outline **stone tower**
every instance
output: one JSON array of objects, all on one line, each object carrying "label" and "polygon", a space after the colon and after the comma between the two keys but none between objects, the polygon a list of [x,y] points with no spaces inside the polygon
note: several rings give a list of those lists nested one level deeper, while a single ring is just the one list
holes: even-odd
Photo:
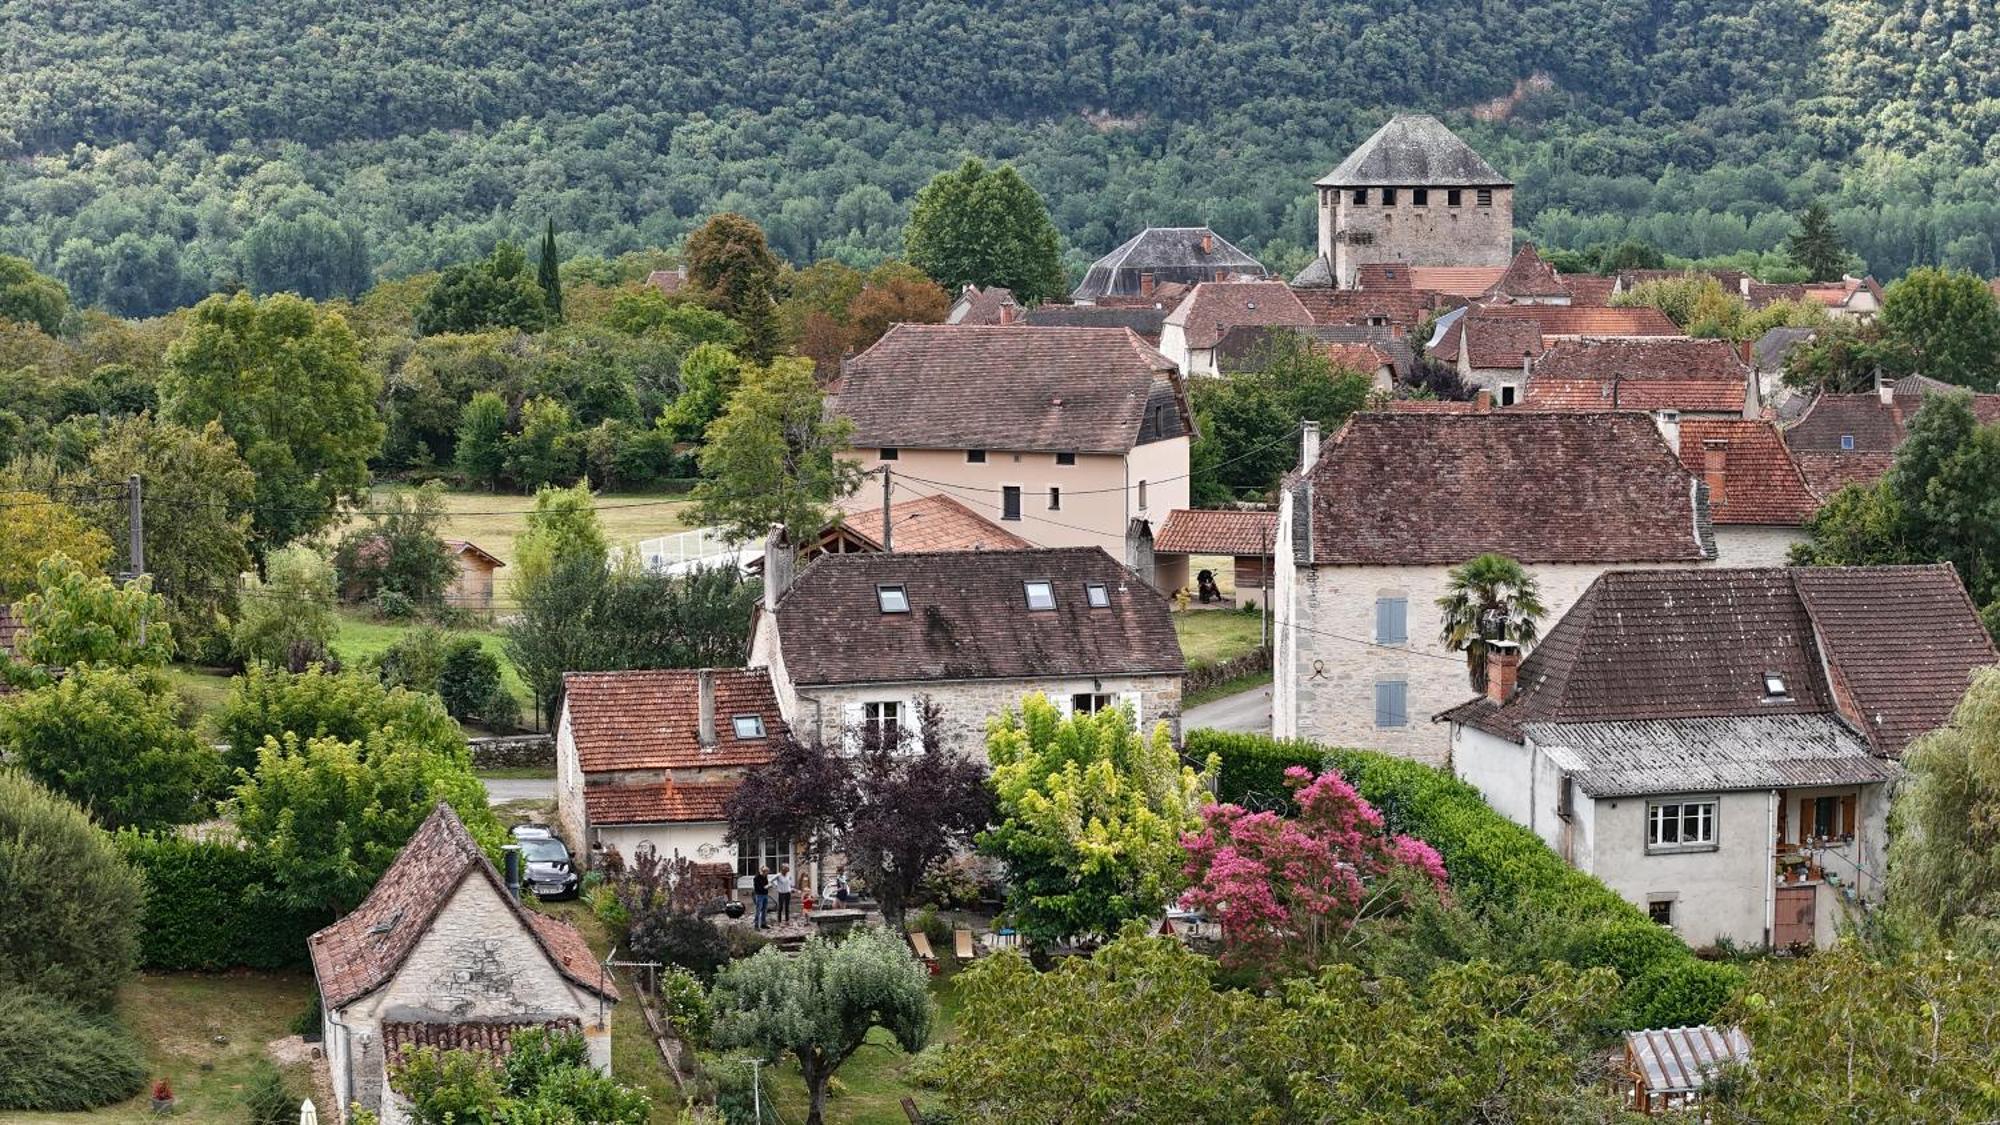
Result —
[{"label": "stone tower", "polygon": [[1319,254],[1330,263],[1333,286],[1351,288],[1361,263],[1398,262],[1416,266],[1507,266],[1512,256],[1512,184],[1434,116],[1401,114],[1391,119],[1316,184],[1319,204]]}]

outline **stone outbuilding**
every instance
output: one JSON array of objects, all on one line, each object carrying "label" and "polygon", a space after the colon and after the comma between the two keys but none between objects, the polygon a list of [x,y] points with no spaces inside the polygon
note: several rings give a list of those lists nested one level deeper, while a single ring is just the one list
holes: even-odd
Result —
[{"label": "stone outbuilding", "polygon": [[441,801],[356,909],[311,937],[308,946],[322,1007],[322,1031],[340,1121],[358,1108],[376,1112],[384,1125],[401,1125],[406,1112],[389,1087],[389,1071],[404,1046],[466,1047],[505,1054],[515,1031],[531,1028],[580,1031],[594,1066],[610,1071],[610,1010],[620,995],[580,934],[569,924],[523,906],[452,809]]}]

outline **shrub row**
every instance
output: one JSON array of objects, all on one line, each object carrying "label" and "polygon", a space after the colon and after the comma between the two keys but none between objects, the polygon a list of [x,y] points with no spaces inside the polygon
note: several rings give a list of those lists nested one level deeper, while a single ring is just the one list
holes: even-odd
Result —
[{"label": "shrub row", "polygon": [[147,1071],[142,1049],[130,1033],[107,1017],[96,1016],[26,989],[0,990],[0,1111],[77,1111],[91,1109],[128,1099],[142,1090]]},{"label": "shrub row", "polygon": [[220,842],[122,832],[117,837],[118,848],[147,881],[148,893],[141,934],[141,964],[155,971],[212,971],[239,967],[270,970],[303,966],[307,961],[307,938],[333,919],[328,913],[291,910],[276,902],[270,890],[276,883],[271,863],[263,853]]},{"label": "shrub row", "polygon": [[1258,808],[1280,808],[1290,804],[1283,771],[1292,766],[1337,770],[1383,814],[1388,830],[1424,839],[1443,857],[1455,899],[1477,913],[1512,912],[1555,920],[1570,937],[1562,946],[1563,958],[1580,967],[1611,966],[1626,983],[1623,1021],[1629,1026],[1669,1026],[1705,1022],[1735,988],[1741,973],[1733,966],[1697,960],[1687,946],[1596,878],[1572,868],[1531,831],[1494,811],[1476,789],[1441,770],[1377,752],[1326,748],[1310,742],[1203,730],[1188,735],[1187,752],[1196,761],[1219,757],[1218,799]]}]

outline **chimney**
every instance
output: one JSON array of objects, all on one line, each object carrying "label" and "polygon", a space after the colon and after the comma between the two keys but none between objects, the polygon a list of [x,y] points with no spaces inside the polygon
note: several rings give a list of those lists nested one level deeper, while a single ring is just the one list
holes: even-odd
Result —
[{"label": "chimney", "polygon": [[1204,229],[1201,239],[1201,251],[1204,256],[1209,255],[1213,253],[1213,247],[1214,237],[1211,231]]},{"label": "chimney", "polygon": [[698,741],[702,747],[711,747],[717,743],[716,722],[716,695],[713,669],[703,668],[697,671],[698,693]]},{"label": "chimney", "polygon": [[1738,349],[1739,357],[1745,365],[1754,366],[1753,342],[1749,340],[1739,342]]},{"label": "chimney", "polygon": [[999,311],[999,323],[1004,326],[1014,324],[1016,319],[1016,307],[1010,302],[1000,304]]},{"label": "chimney", "polygon": [[763,606],[766,613],[775,612],[776,603],[791,584],[796,576],[797,560],[792,548],[781,527],[774,527],[767,537],[763,559],[764,569],[764,591]]},{"label": "chimney", "polygon": [[1516,689],[1521,658],[1520,645],[1516,642],[1501,640],[1489,640],[1484,642],[1486,649],[1486,662],[1487,698],[1496,705],[1504,705],[1512,696]]},{"label": "chimney", "polygon": [[1720,507],[1724,503],[1726,467],[1728,455],[1728,440],[1711,438],[1703,440],[1703,477],[1709,489],[1709,501],[1712,509]]},{"label": "chimney", "polygon": [[1155,275],[1150,272],[1142,272],[1139,276],[1139,295],[1143,298],[1152,298],[1155,288]]},{"label": "chimney", "polygon": [[1875,390],[1881,403],[1886,406],[1893,405],[1894,397],[1894,383],[1885,377],[1881,369],[1877,367],[1874,373],[1874,380]]},{"label": "chimney", "polygon": [[1304,420],[1301,424],[1301,471],[1309,472],[1316,464],[1320,457],[1321,436],[1319,422],[1312,420]]},{"label": "chimney", "polygon": [[1482,387],[1476,391],[1473,401],[1474,413],[1479,414],[1488,414],[1492,412],[1493,406],[1493,393],[1491,389]]},{"label": "chimney", "polygon": [[510,843],[502,846],[505,882],[509,895],[517,901],[521,898],[522,879],[521,858],[521,850],[518,844]]},{"label": "chimney", "polygon": [[1521,370],[1524,380],[1529,377],[1531,370],[1533,355],[1532,351],[1524,350],[1521,367]]}]

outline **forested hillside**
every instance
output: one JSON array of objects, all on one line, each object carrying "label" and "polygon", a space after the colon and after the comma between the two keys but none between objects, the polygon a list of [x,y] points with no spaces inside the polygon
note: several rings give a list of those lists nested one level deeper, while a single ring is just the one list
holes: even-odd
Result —
[{"label": "forested hillside", "polygon": [[1049,201],[1075,266],[1147,223],[1208,222],[1279,268],[1302,263],[1313,231],[1310,182],[1396,108],[1438,111],[1522,184],[1517,221],[1542,243],[1573,248],[1633,236],[1691,258],[1773,249],[1805,201],[1826,200],[1853,248],[1884,277],[1929,260],[1991,273],[2000,214],[1991,186],[2000,167],[2000,4],[1993,0],[1376,0],[1259,0],[1174,6],[1114,0],[1078,8],[1024,1],[610,0],[150,4],[136,0],[5,0],[0,100],[0,248],[24,254],[65,282],[79,301],[134,315],[178,307],[230,282],[321,297],[481,255],[499,237],[523,238],[553,218],[572,254],[671,245],[711,210],[745,211],[794,262],[836,256],[865,266],[896,250],[913,192],[966,154],[1013,160]]}]

